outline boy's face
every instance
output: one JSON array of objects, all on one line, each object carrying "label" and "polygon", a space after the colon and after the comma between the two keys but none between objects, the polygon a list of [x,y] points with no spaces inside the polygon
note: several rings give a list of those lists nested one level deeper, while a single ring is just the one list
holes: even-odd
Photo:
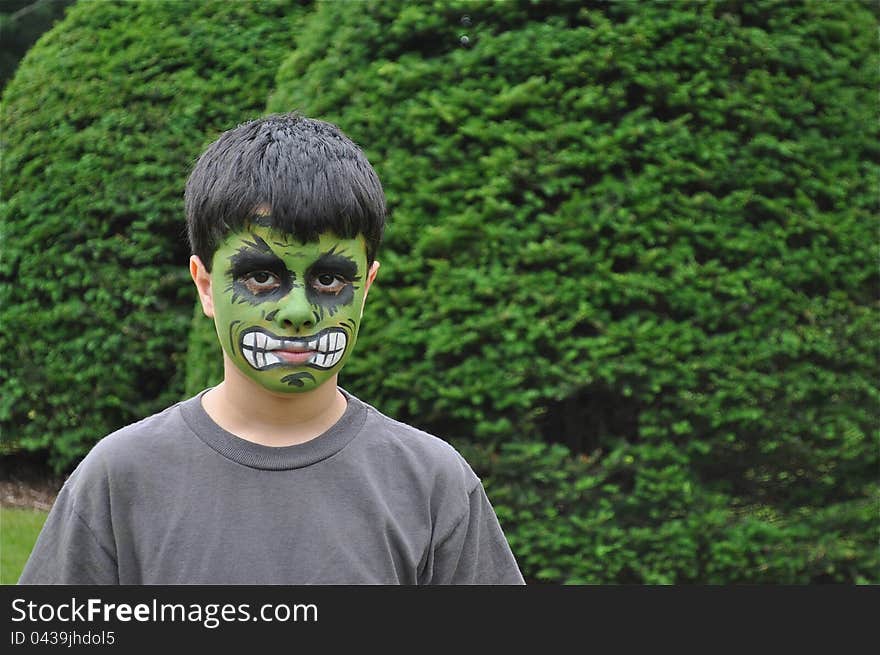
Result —
[{"label": "boy's face", "polygon": [[228,236],[215,253],[212,262],[210,292],[216,329],[224,352],[241,372],[270,391],[278,393],[297,393],[311,391],[336,375],[344,365],[355,344],[367,290],[377,266],[368,271],[364,238],[342,239],[325,232],[316,243],[301,243],[286,233],[255,225]]}]

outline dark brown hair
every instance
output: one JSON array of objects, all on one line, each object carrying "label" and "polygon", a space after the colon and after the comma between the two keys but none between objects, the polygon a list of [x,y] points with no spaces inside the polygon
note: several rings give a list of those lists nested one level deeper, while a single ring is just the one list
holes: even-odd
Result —
[{"label": "dark brown hair", "polygon": [[186,184],[185,208],[190,249],[210,271],[213,255],[227,234],[243,229],[248,221],[292,234],[300,241],[314,243],[323,232],[332,232],[341,238],[365,237],[368,264],[372,264],[382,238],[386,217],[385,196],[379,179],[362,150],[333,124],[292,113],[270,115],[241,125],[222,134],[199,158]]}]

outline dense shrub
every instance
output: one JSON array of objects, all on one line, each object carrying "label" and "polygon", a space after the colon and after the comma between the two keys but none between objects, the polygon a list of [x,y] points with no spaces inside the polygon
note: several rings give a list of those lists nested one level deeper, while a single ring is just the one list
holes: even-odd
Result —
[{"label": "dense shrub", "polygon": [[[399,2],[323,3],[310,17],[297,48],[282,66],[269,110],[297,109],[336,122],[364,146],[386,184],[393,216],[357,353],[342,376],[347,387],[398,418],[497,455],[480,460],[527,573],[533,579],[580,581],[877,581],[878,359],[877,179],[878,149],[876,15],[866,2],[713,2],[709,3]],[[548,459],[531,454],[539,441],[561,444]],[[544,478],[553,486],[549,497],[525,481]],[[598,472],[579,462],[588,455]],[[532,445],[500,446],[515,439]]]},{"label": "dense shrub", "polygon": [[261,113],[282,56],[292,47],[291,20],[302,11],[294,0],[235,2],[212,0],[185,2],[81,2],[68,10],[67,18],[45,35],[25,58],[2,100],[3,139],[2,212],[3,240],[0,351],[3,357],[0,409],[4,452],[19,448],[48,452],[56,468],[69,468],[103,434],[175,402],[183,391],[182,363],[195,293],[188,278],[182,195],[187,174],[200,150],[222,130]]},{"label": "dense shrub", "polygon": [[[32,50],[4,95],[3,228],[0,299],[3,448],[49,449],[58,468],[70,465],[103,433],[169,404],[185,390],[179,365],[192,312],[180,202],[184,178],[196,154],[221,130],[262,110],[280,59],[288,53],[266,107],[273,112],[295,109],[336,122],[365,147],[386,185],[393,215],[357,352],[343,373],[343,385],[390,414],[452,440],[478,468],[528,579],[559,582],[878,582],[878,279],[876,245],[878,151],[876,9],[864,2],[585,3],[581,0],[324,3],[294,29],[301,12],[295,2],[81,3]],[[209,322],[196,310],[187,358],[186,393],[218,380],[220,360]]]},{"label": "dense shrub", "polygon": [[20,60],[37,39],[62,17],[67,8],[75,0],[5,0],[0,6],[0,92],[12,76]]},{"label": "dense shrub", "polygon": [[734,503],[729,496],[701,485],[674,444],[639,445],[623,444],[604,453],[574,456],[563,445],[538,442],[508,442],[496,448],[463,442],[457,446],[478,470],[512,547],[530,582],[602,583],[803,584],[820,582],[877,583],[879,567],[877,507],[880,502],[880,484],[867,482],[860,496],[825,507],[801,507],[787,512],[767,503]]}]

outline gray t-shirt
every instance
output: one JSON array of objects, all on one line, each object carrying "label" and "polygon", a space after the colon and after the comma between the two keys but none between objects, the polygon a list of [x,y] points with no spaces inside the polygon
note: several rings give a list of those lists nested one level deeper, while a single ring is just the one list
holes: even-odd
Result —
[{"label": "gray t-shirt", "polygon": [[303,444],[277,448],[255,444],[225,431],[208,416],[201,404],[201,394],[109,435],[98,443],[68,479],[58,497],[18,583],[24,584],[523,584],[522,577],[480,481],[461,455],[445,441],[389,418],[346,392],[347,408],[341,419],[323,434]]}]

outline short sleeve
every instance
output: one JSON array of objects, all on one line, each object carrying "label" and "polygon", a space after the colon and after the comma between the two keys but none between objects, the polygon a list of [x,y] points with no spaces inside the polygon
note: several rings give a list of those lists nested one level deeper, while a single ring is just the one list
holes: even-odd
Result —
[{"label": "short sleeve", "polygon": [[[110,523],[106,481],[102,483],[99,472],[86,473],[78,469],[67,482],[55,502],[19,579],[18,583],[22,585],[54,584],[83,585],[118,584],[118,572]],[[79,469],[87,468],[85,460]]]},{"label": "short sleeve", "polygon": [[479,482],[469,494],[468,509],[449,534],[433,547],[421,581],[426,584],[455,585],[522,585],[524,580],[483,487]]}]

